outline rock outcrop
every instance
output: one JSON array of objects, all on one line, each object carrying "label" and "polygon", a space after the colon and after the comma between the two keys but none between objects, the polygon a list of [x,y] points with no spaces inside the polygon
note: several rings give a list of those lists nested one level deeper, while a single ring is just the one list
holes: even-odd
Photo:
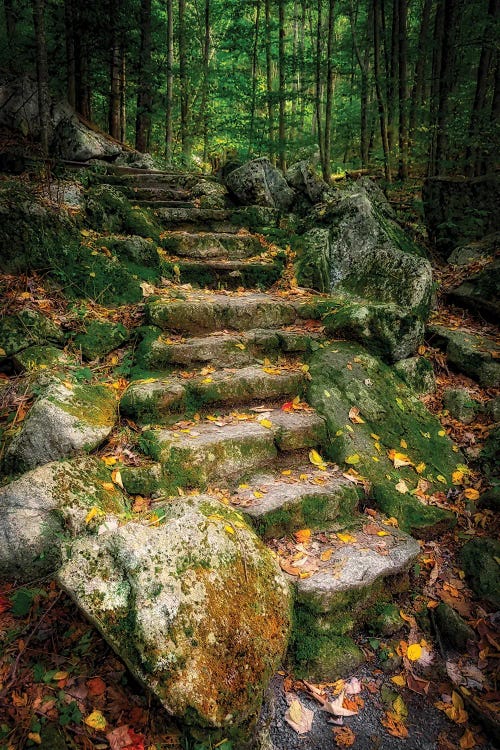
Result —
[{"label": "rock outcrop", "polygon": [[230,192],[241,205],[255,205],[279,209],[286,212],[291,207],[295,198],[295,193],[289,186],[280,171],[274,167],[267,158],[260,158],[249,162],[229,173],[226,178],[226,184]]}]

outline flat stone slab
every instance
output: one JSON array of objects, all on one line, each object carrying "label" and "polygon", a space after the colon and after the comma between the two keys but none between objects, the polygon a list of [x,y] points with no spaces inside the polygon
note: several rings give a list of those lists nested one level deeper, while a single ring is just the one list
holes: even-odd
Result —
[{"label": "flat stone slab", "polygon": [[[231,231],[231,225],[230,220],[231,212],[223,209],[215,209],[191,207],[167,207],[156,209],[155,214],[162,224],[168,228],[172,227],[187,226],[202,227],[216,230],[219,225],[223,227],[222,231]],[[238,231],[235,226],[234,231]]]},{"label": "flat stone slab", "polygon": [[158,416],[178,411],[182,406],[186,391],[184,384],[172,378],[166,378],[150,381],[136,381],[131,383],[122,396],[120,403],[120,412],[124,415],[139,419],[144,422],[158,421]]},{"label": "flat stone slab", "polygon": [[111,472],[100,459],[92,457],[79,457],[64,461],[45,464],[0,488],[0,575],[21,580],[29,580],[55,571],[61,559],[61,547],[66,537],[83,533],[94,527],[85,522],[88,512],[94,507],[101,511],[96,517],[96,522],[107,513],[120,513],[126,509],[123,492],[111,481]]},{"label": "flat stone slab", "polygon": [[334,533],[328,535],[327,543],[315,540],[310,550],[320,558],[327,548],[332,550],[331,555],[327,561],[321,563],[319,569],[309,577],[296,579],[296,600],[311,610],[318,612],[329,612],[335,609],[344,598],[344,593],[369,589],[379,581],[406,573],[417,558],[421,548],[417,541],[407,534],[396,529],[380,520],[375,522],[368,518],[363,527],[349,531],[347,538],[352,537],[352,541],[345,541]]},{"label": "flat stone slab", "polygon": [[186,299],[166,296],[147,305],[147,313],[150,323],[164,329],[196,334],[220,330],[247,330],[255,328],[278,328],[293,323],[297,316],[295,306],[287,301],[270,295],[250,293],[233,296],[213,293],[192,294]]},{"label": "flat stone slab", "polygon": [[259,533],[266,538],[282,535],[304,527],[311,528],[329,527],[338,520],[346,520],[355,512],[362,492],[338,472],[314,470],[310,465],[292,470],[285,470],[286,474],[274,476],[269,474],[257,475],[246,485],[242,485],[231,497],[231,502],[250,518]]},{"label": "flat stone slab", "polygon": [[22,424],[20,431],[13,439],[6,452],[6,462],[10,470],[17,472],[32,469],[38,466],[73,454],[83,450],[89,451],[97,447],[110,433],[115,423],[117,414],[115,392],[111,389],[98,385],[83,385],[58,382],[50,385],[45,393],[34,404]]},{"label": "flat stone slab", "polygon": [[326,439],[326,425],[324,420],[316,411],[298,411],[286,412],[278,409],[271,412],[269,418],[272,424],[276,442],[278,447],[281,451],[294,451],[306,448],[312,448],[324,443]]},{"label": "flat stone slab", "polygon": [[451,330],[440,325],[428,326],[428,337],[432,345],[441,347],[446,353],[450,364],[459,371],[469,376],[485,387],[500,387],[500,346],[496,341],[488,337],[471,333],[462,329]]},{"label": "flat stone slab", "polygon": [[195,259],[224,258],[234,260],[239,260],[252,257],[261,254],[265,249],[256,235],[246,234],[203,232],[194,233],[182,232],[170,232],[163,235],[163,247],[170,253],[183,257]]},{"label": "flat stone slab", "polygon": [[200,399],[203,405],[220,403],[229,405],[248,401],[261,400],[273,400],[289,396],[297,396],[303,392],[305,384],[304,373],[300,370],[290,370],[271,367],[262,367],[254,365],[235,370],[234,369],[213,372],[210,376],[189,382],[189,388],[194,397]]}]

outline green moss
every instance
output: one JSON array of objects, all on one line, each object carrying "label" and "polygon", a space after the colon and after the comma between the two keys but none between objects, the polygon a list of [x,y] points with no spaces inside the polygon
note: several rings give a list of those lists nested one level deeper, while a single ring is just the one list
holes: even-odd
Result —
[{"label": "green moss", "polygon": [[94,229],[115,232],[120,232],[145,238],[152,238],[157,244],[160,239],[160,229],[153,218],[152,213],[145,209],[134,207],[124,194],[115,188],[108,185],[100,185],[92,188],[88,191],[86,203],[88,221]]},{"label": "green moss", "polygon": [[67,400],[63,401],[49,395],[49,399],[58,405],[61,409],[75,417],[87,423],[98,427],[113,424],[116,416],[116,403],[114,395],[109,389],[104,386],[95,385],[74,385],[71,397]]},{"label": "green moss", "polygon": [[367,622],[370,632],[375,635],[382,636],[389,636],[400,630],[404,623],[400,615],[398,606],[392,602],[378,601],[367,614]]},{"label": "green moss", "polygon": [[460,553],[460,562],[466,574],[469,583],[476,594],[492,603],[496,608],[500,607],[500,543],[497,539],[483,538],[476,538],[466,543]]},{"label": "green moss", "polygon": [[89,360],[104,356],[127,341],[129,337],[129,332],[122,324],[93,320],[85,325],[85,331],[76,335],[74,339],[75,346],[80,349],[84,357]]},{"label": "green moss", "polygon": [[221,288],[234,289],[241,286],[259,289],[268,289],[281,277],[284,267],[283,257],[279,256],[271,263],[248,263],[239,267],[237,275],[223,271],[218,271],[216,267],[204,263],[192,264],[182,262],[162,261],[162,276],[171,280],[201,288]]}]

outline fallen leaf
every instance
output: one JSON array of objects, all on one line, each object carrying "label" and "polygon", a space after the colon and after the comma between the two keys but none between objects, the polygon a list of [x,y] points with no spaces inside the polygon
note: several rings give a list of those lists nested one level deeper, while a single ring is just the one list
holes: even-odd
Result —
[{"label": "fallen leaf", "polygon": [[124,486],[122,480],[120,471],[117,469],[113,471],[111,477],[113,482],[117,485],[122,489],[124,489]]},{"label": "fallen leaf", "polygon": [[466,488],[464,492],[464,496],[469,500],[474,501],[478,499],[479,497],[479,491],[473,488]]},{"label": "fallen leaf", "polygon": [[86,685],[88,689],[88,695],[92,697],[97,696],[103,695],[106,690],[106,685],[103,680],[99,677],[95,677],[90,679],[86,681]]},{"label": "fallen leaf", "polygon": [[334,550],[330,548],[322,552],[320,556],[321,561],[325,562],[329,561],[332,555],[333,551]]},{"label": "fallen leaf", "polygon": [[259,424],[262,426],[268,429],[271,429],[273,426],[272,422],[268,419],[265,418],[261,420],[260,419]]},{"label": "fallen leaf", "polygon": [[359,455],[358,454],[354,454],[349,456],[345,459],[346,464],[355,465],[359,463],[360,459]]},{"label": "fallen leaf", "polygon": [[299,734],[305,734],[311,730],[314,713],[313,711],[303,706],[299,700],[295,698],[291,703],[285,714],[285,719],[290,726]]},{"label": "fallen leaf", "polygon": [[403,494],[407,494],[409,491],[409,489],[406,483],[402,478],[395,486],[395,488],[399,493]]},{"label": "fallen leaf", "polygon": [[348,416],[350,420],[354,423],[359,424],[364,424],[364,420],[359,416],[360,412],[359,408],[355,406],[353,406],[350,410]]},{"label": "fallen leaf", "polygon": [[326,465],[320,454],[316,450],[312,449],[309,453],[309,460],[312,464],[321,469],[324,470],[326,469]]},{"label": "fallen leaf", "polygon": [[345,691],[347,695],[356,695],[360,693],[362,689],[361,683],[358,678],[352,677],[345,685]]},{"label": "fallen leaf", "polygon": [[352,730],[348,727],[336,727],[332,729],[335,741],[338,747],[352,747],[356,739],[356,736]]},{"label": "fallen leaf", "polygon": [[88,726],[99,731],[103,731],[107,725],[106,719],[100,711],[95,710],[84,719],[84,723]]},{"label": "fallen leaf", "polygon": [[422,654],[422,647],[418,644],[413,644],[408,647],[406,655],[410,661],[418,661]]},{"label": "fallen leaf", "polygon": [[356,542],[356,537],[348,533],[342,533],[340,532],[336,534],[336,535],[341,542],[348,544],[346,543],[351,543]]},{"label": "fallen leaf", "polygon": [[408,730],[403,722],[399,719],[397,715],[392,712],[387,711],[384,716],[381,720],[382,725],[385,727],[390,735],[399,738],[406,738],[408,735]]},{"label": "fallen leaf", "polygon": [[401,687],[407,686],[406,685],[406,680],[405,676],[400,674],[401,675],[396,675],[392,677],[391,676],[391,681],[395,684]]},{"label": "fallen leaf", "polygon": [[393,463],[393,464],[396,469],[406,466],[412,466],[412,461],[408,456],[393,449],[388,451],[388,456]]},{"label": "fallen leaf", "polygon": [[309,529],[304,529],[294,532],[294,536],[296,540],[299,544],[305,544],[309,542],[311,538],[311,530]]},{"label": "fallen leaf", "polygon": [[460,739],[459,743],[461,750],[470,750],[475,747],[476,747],[477,743],[471,730],[468,728]]},{"label": "fallen leaf", "polygon": [[40,745],[42,741],[41,737],[39,733],[31,732],[29,733],[28,734],[28,739],[35,743],[35,744]]},{"label": "fallen leaf", "polygon": [[88,524],[93,520],[96,516],[103,515],[102,511],[94,505],[87,514],[85,518],[85,523]]},{"label": "fallen leaf", "polygon": [[12,605],[12,604],[11,600],[6,597],[2,595],[0,595],[0,614],[11,609]]},{"label": "fallen leaf", "polygon": [[344,717],[356,715],[358,712],[347,708],[345,708],[343,704],[345,696],[345,690],[342,690],[334,701],[326,701],[323,706],[323,710],[335,716],[340,716]]}]

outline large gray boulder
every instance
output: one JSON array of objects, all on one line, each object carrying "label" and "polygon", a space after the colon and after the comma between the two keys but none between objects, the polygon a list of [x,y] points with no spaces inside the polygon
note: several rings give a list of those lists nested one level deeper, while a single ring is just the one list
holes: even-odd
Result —
[{"label": "large gray boulder", "polygon": [[113,390],[104,386],[75,384],[54,381],[50,384],[44,394],[37,399],[6,451],[5,462],[7,469],[13,472],[25,471],[84,450],[89,451],[97,447],[110,433],[116,421],[117,411],[116,395]]},{"label": "large gray boulder", "polygon": [[49,342],[62,343],[64,339],[63,331],[51,320],[36,310],[26,308],[14,315],[5,317],[0,320],[0,357],[10,356],[31,346]]},{"label": "large gray boulder", "polygon": [[233,725],[243,724],[258,712],[266,686],[284,654],[290,625],[290,594],[288,586],[272,555],[238,513],[210,496],[176,498],[164,506],[165,518],[159,525],[129,523],[97,538],[84,538],[74,543],[59,575],[59,582],[125,662],[134,676],[152,691],[168,711],[189,724],[207,727],[223,727],[230,732]]},{"label": "large gray boulder", "polygon": [[453,304],[469,309],[495,323],[500,319],[500,258],[484,266],[481,270],[471,274],[459,284],[448,291],[447,296]]},{"label": "large gray boulder", "polygon": [[285,178],[287,182],[292,188],[306,197],[311,203],[315,204],[321,202],[330,188],[316,173],[308,160],[302,160],[291,165],[287,170],[285,174]]},{"label": "large gray boulder", "polygon": [[256,205],[279,209],[283,211],[289,210],[295,198],[295,193],[288,185],[282,173],[272,165],[268,158],[259,158],[249,162],[229,173],[226,178],[226,184],[229,190],[241,205]]},{"label": "large gray boulder", "polygon": [[[61,545],[72,536],[93,530],[97,524],[107,523],[105,514],[122,513],[126,507],[123,493],[111,481],[110,472],[101,460],[91,457],[78,457],[66,461],[49,463],[30,472],[0,488],[0,576],[25,581],[55,572],[61,561]],[[92,508],[96,508],[95,520],[85,523]]]}]

